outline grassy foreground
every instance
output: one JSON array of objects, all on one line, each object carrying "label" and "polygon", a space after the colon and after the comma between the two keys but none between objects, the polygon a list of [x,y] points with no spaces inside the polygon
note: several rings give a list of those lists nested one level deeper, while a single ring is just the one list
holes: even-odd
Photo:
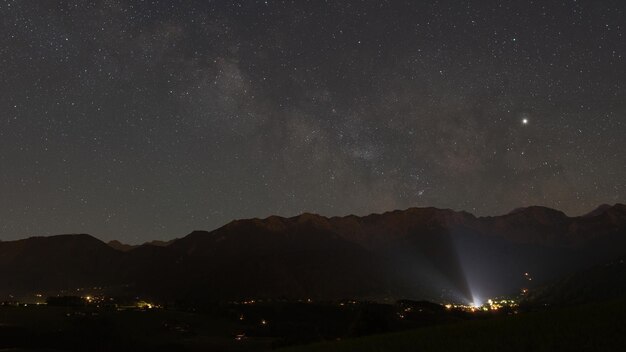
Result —
[{"label": "grassy foreground", "polygon": [[596,304],[523,314],[488,320],[470,321],[452,325],[430,327],[404,332],[359,338],[334,342],[329,342],[291,348],[283,350],[294,352],[331,351],[513,351],[626,351],[626,299],[607,303]]}]

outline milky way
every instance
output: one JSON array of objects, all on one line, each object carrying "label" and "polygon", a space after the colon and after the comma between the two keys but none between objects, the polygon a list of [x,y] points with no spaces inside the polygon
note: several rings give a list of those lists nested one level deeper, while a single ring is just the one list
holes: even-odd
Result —
[{"label": "milky way", "polygon": [[415,206],[433,206],[468,211],[478,215],[498,215],[524,205],[547,205],[577,216],[600,204],[626,201],[626,74],[625,1],[440,1],[436,2],[400,1],[1,1],[0,13],[0,239],[78,232],[134,243],[183,235],[194,229],[212,229],[233,219],[312,212],[327,215],[365,214]]}]

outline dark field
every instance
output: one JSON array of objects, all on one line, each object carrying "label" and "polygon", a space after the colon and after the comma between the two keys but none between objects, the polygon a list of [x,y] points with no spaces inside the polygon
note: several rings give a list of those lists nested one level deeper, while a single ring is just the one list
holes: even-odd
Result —
[{"label": "dark field", "polygon": [[550,311],[535,312],[486,320],[464,322],[451,325],[429,327],[397,333],[372,336],[329,343],[323,343],[287,349],[283,351],[301,352],[324,351],[622,351],[626,350],[626,299],[608,303],[566,308]]},{"label": "dark field", "polygon": [[120,311],[99,309],[35,306],[27,307],[0,307],[0,349],[18,348],[25,350],[42,350],[46,348],[57,350],[78,350],[101,351],[131,350],[162,351],[197,351],[214,350],[233,351],[264,348],[263,340],[247,341],[245,348],[234,343],[232,332],[237,330],[232,319],[165,310],[129,311]]},{"label": "dark field", "polygon": [[406,309],[406,305],[386,305],[370,303],[343,304],[267,303],[248,305],[228,305],[201,312],[183,312],[165,309],[119,311],[114,309],[83,307],[24,306],[20,307],[0,306],[0,351],[45,350],[70,351],[109,351],[130,350],[153,351],[264,351],[268,350],[301,351],[460,351],[622,351],[626,346],[626,299],[605,303],[514,314],[468,313],[439,310],[439,306],[415,301],[414,314],[398,318],[398,312]]}]

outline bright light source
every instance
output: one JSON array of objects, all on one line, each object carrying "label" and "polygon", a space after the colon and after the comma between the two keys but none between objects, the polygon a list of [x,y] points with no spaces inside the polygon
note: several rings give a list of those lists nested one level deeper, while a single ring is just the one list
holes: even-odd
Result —
[{"label": "bright light source", "polygon": [[469,306],[476,308],[480,308],[483,304],[483,302],[481,298],[475,295],[472,295],[471,299],[473,300],[469,303]]}]

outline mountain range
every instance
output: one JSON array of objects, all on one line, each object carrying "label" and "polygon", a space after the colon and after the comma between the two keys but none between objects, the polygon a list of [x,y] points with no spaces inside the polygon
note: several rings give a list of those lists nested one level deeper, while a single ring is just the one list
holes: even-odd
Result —
[{"label": "mountain range", "polygon": [[523,289],[626,255],[626,205],[602,205],[584,216],[570,217],[557,210],[536,206],[521,208],[501,216],[477,217],[469,213],[435,208],[414,208],[364,216],[326,217],[308,213],[288,218],[273,216],[263,219],[249,219],[233,221],[213,231],[196,231],[176,240],[131,246],[115,241],[107,244],[87,234],[34,237],[21,240],[0,242],[0,298],[32,295],[36,293],[57,294],[97,288],[113,294],[140,295],[162,300],[216,301],[252,298],[325,299],[357,298],[379,300],[400,298],[462,301],[470,302],[500,295],[516,293]]}]

